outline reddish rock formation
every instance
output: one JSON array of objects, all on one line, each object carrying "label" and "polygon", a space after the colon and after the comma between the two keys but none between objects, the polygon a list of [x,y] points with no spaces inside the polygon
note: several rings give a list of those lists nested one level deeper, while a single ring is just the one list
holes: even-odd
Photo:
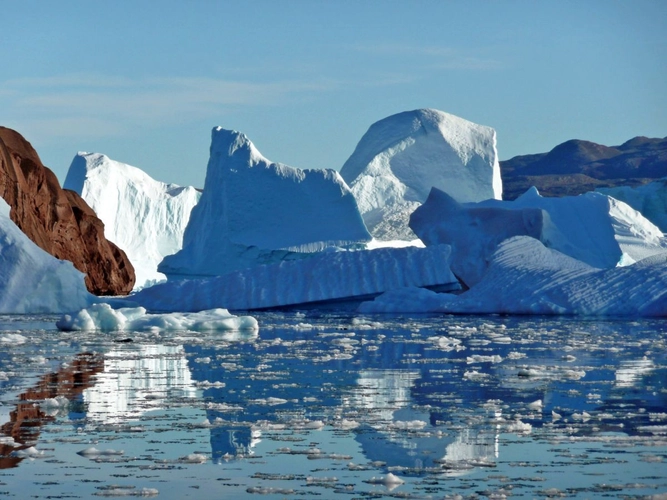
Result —
[{"label": "reddish rock formation", "polygon": [[18,132],[0,126],[0,195],[11,207],[10,217],[33,242],[56,258],[71,261],[77,269],[86,274],[85,282],[89,291],[97,295],[126,295],[131,292],[135,282],[134,268],[123,251],[104,237],[104,224],[78,194],[62,189],[54,173],[43,165],[35,150]]}]

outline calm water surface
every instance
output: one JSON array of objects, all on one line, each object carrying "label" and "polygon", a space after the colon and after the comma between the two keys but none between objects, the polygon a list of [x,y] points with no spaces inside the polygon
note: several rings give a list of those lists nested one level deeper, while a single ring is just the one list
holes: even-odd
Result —
[{"label": "calm water surface", "polygon": [[491,498],[667,498],[667,322],[514,317],[360,316],[309,311],[305,313],[260,313],[258,333],[133,332],[107,333],[61,333],[51,317],[0,317],[0,498],[70,498],[155,496],[161,498]]}]

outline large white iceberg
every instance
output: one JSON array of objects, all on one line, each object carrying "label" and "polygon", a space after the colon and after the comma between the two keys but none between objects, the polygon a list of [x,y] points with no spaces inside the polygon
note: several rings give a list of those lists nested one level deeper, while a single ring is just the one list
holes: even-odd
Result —
[{"label": "large white iceberg", "polygon": [[191,210],[199,202],[200,192],[192,187],[182,187],[157,181],[138,168],[115,161],[102,154],[80,152],[73,159],[63,187],[78,192],[105,224],[105,236],[125,251],[134,267],[136,276],[135,290],[164,280],[165,276],[157,271],[157,267],[164,257],[175,253],[182,248],[183,234],[189,220]]},{"label": "large white iceberg", "polygon": [[626,186],[607,188],[600,188],[596,190],[628,204],[643,215],[662,230],[663,232],[667,233],[667,177],[666,177],[647,184],[633,188]]},{"label": "large white iceberg", "polygon": [[534,187],[514,201],[488,200],[484,202],[461,204],[435,188],[425,204],[415,210],[411,217],[410,226],[426,245],[447,244],[452,246],[452,270],[467,286],[473,286],[482,278],[491,256],[500,242],[512,236],[525,235],[539,239],[547,246],[597,268],[607,268],[634,263],[649,256],[667,251],[667,241],[660,230],[627,204],[600,193],[588,193],[577,196],[557,198],[541,197]]},{"label": "large white iceberg", "polygon": [[433,109],[421,109],[397,114],[374,123],[359,142],[354,152],[341,169],[341,174],[354,193],[364,220],[374,237],[381,239],[415,239],[408,225],[408,217],[415,208],[425,201],[432,187],[437,187],[460,202],[473,202],[489,199],[502,199],[502,184],[496,146],[496,134],[494,129]]},{"label": "large white iceberg", "polygon": [[215,276],[258,264],[274,262],[333,247],[363,244],[371,239],[359,213],[355,199],[340,175],[334,170],[303,170],[267,161],[244,134],[216,127],[212,132],[212,140],[204,190],[199,204],[194,208],[184,235],[183,249],[176,254],[165,258],[159,269],[169,276]]},{"label": "large white iceberg", "polygon": [[488,270],[479,283],[461,295],[439,294],[423,289],[407,288],[391,291],[378,297],[373,302],[363,302],[358,310],[368,313],[395,312],[482,313],[517,314],[562,314],[636,316],[667,316],[667,254],[655,255],[630,266],[607,269],[598,269],[546,247],[538,240],[525,236],[516,236],[501,243],[493,256]]},{"label": "large white iceberg", "polygon": [[458,289],[459,285],[449,268],[450,247],[445,245],[427,247],[381,248],[374,250],[323,252],[306,259],[284,261],[245,269],[214,278],[171,281],[142,290],[129,298],[151,311],[193,311],[223,307],[233,310],[245,310],[349,299],[357,299],[378,294],[391,289],[409,286],[429,286],[450,290]]},{"label": "large white iceberg", "polygon": [[90,304],[95,297],[88,292],[85,286],[83,273],[75,269],[71,262],[56,259],[33,243],[14,223],[9,217],[10,206],[0,197],[0,314],[54,313],[61,313],[80,309]]}]

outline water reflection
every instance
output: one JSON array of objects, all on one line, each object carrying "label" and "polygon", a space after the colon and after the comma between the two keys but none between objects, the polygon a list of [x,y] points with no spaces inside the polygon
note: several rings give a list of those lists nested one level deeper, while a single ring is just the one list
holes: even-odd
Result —
[{"label": "water reflection", "polygon": [[97,374],[95,384],[83,391],[83,398],[86,404],[88,420],[111,424],[137,419],[147,412],[163,408],[169,399],[192,398],[197,397],[197,390],[191,377],[183,346],[177,345],[145,345],[125,344],[113,348],[104,354],[104,369]]},{"label": "water reflection", "polygon": [[95,353],[81,353],[76,356],[73,361],[57,371],[43,376],[36,385],[18,395],[19,400],[14,409],[9,411],[0,429],[3,436],[0,440],[0,468],[4,469],[14,467],[31,453],[23,451],[29,449],[37,443],[42,426],[55,420],[58,413],[77,411],[76,406],[82,393],[94,384],[94,376],[104,370],[104,359]]},{"label": "water reflection", "polygon": [[[315,460],[314,433],[324,428],[341,447],[330,453],[330,459],[348,462],[351,455],[360,452],[371,466],[407,477],[428,475],[433,480],[464,475],[471,471],[496,467],[503,457],[503,436],[538,436],[555,442],[608,437],[605,433],[628,436],[663,436],[667,413],[667,326],[660,322],[643,324],[540,320],[520,318],[365,318],[265,313],[259,336],[205,335],[157,338],[137,333],[133,344],[106,344],[94,359],[82,354],[80,372],[87,373],[74,391],[66,391],[67,378],[64,373],[54,382],[70,400],[81,394],[78,410],[90,427],[145,421],[162,408],[187,407],[202,412],[197,429],[210,435],[210,455],[215,463],[241,462],[247,457],[302,453]],[[36,439],[26,423],[21,443],[25,446]],[[276,441],[294,441],[294,449],[283,445],[276,451]],[[41,422],[49,421],[47,413],[42,410]],[[45,399],[45,394],[29,397]]]}]

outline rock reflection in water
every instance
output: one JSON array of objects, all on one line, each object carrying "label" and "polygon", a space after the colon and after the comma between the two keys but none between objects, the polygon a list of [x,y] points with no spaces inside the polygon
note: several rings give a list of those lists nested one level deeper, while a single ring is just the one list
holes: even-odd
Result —
[{"label": "rock reflection in water", "polygon": [[14,410],[9,411],[9,421],[0,426],[0,431],[4,436],[0,441],[0,469],[15,467],[23,458],[21,451],[28,449],[36,444],[40,434],[41,427],[47,423],[55,420],[54,413],[60,410],[70,411],[70,405],[76,401],[85,390],[95,384],[94,376],[104,370],[104,359],[100,355],[91,353],[81,353],[70,363],[58,371],[43,376],[37,384],[19,395],[19,402]]}]

